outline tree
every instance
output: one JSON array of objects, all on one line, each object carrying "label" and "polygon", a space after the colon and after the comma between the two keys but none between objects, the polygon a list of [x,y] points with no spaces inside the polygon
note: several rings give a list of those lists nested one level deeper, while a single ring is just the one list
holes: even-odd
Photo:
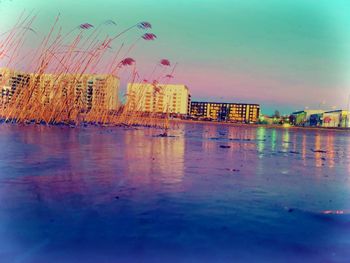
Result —
[{"label": "tree", "polygon": [[278,118],[280,118],[280,112],[277,110],[275,110],[273,117]]}]

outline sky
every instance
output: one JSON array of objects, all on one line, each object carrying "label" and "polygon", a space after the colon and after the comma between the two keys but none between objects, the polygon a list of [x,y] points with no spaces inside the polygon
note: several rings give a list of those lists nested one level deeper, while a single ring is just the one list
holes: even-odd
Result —
[{"label": "sky", "polygon": [[[347,109],[350,96],[350,1],[346,0],[283,0],[161,0],[83,0],[0,0],[0,33],[7,30],[15,21],[22,11],[31,12],[38,15],[32,27],[39,33],[46,33],[60,12],[60,25],[67,32],[82,23],[100,24],[110,19],[117,23],[116,28],[104,28],[112,35],[138,22],[147,21],[152,24],[152,31],[158,38],[154,41],[138,42],[129,55],[137,61],[139,73],[148,76],[160,59],[167,58],[173,65],[177,63],[171,82],[188,85],[193,100],[211,101],[260,103],[263,113],[270,114],[277,110],[286,114],[296,110],[309,109]],[[131,45],[139,32],[135,30],[129,32],[119,40]],[[118,43],[114,43],[114,49],[117,49]]]}]

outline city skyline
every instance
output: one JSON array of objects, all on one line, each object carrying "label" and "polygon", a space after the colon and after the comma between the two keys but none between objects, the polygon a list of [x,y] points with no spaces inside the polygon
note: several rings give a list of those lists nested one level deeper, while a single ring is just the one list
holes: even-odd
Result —
[{"label": "city skyline", "polygon": [[[157,61],[164,57],[169,58],[173,65],[178,63],[171,83],[185,83],[196,100],[226,102],[248,102],[261,104],[263,113],[271,114],[276,109],[283,113],[288,113],[300,109],[326,107],[346,108],[349,94],[348,59],[349,39],[345,32],[350,24],[350,20],[346,15],[350,8],[346,1],[318,1],[317,6],[308,1],[285,1],[281,4],[276,1],[261,2],[257,1],[200,1],[164,1],[160,3],[156,1],[104,1],[96,12],[95,1],[53,1],[49,4],[44,1],[15,1],[3,1],[0,5],[0,14],[2,18],[2,32],[8,29],[23,10],[32,10],[37,16],[33,26],[38,35],[46,33],[59,12],[63,31],[67,32],[73,27],[85,22],[97,25],[109,19],[116,21],[117,27],[105,29],[105,33],[114,34],[106,31],[119,32],[133,24],[142,21],[149,21],[153,26],[152,30],[158,37],[151,45],[145,42],[137,44],[130,54],[136,61],[139,72],[145,76],[149,75]],[[113,45],[113,51],[117,50],[121,42],[132,45],[137,32],[131,32]],[[121,86],[126,87],[125,79]],[[79,16],[73,16],[79,10]],[[33,43],[37,36],[33,34]]]}]

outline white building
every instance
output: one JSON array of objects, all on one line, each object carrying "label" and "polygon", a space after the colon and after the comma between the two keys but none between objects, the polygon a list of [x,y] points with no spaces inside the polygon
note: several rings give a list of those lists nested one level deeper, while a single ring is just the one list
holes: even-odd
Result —
[{"label": "white building", "polygon": [[95,108],[111,110],[116,110],[118,107],[118,93],[120,81],[117,77],[111,75],[103,74],[96,75],[94,74],[83,74],[77,78],[77,75],[71,76],[76,78],[75,80],[71,79],[69,80],[73,82],[74,88],[74,92],[76,103],[82,103],[83,107],[89,110]]},{"label": "white building", "polygon": [[0,68],[0,87],[1,91],[0,104],[2,106],[6,106],[19,91],[24,88],[28,85],[30,79],[30,75],[26,73],[19,71],[14,70],[7,68]]},{"label": "white building", "polygon": [[144,112],[161,113],[169,113],[185,115],[189,113],[190,94],[188,89],[185,85],[163,84],[153,83],[155,84],[143,83],[129,83],[127,87],[127,101],[126,105],[131,110]]},{"label": "white building", "polygon": [[32,90],[32,96],[36,98],[38,102],[45,104],[49,104],[55,101],[63,101],[67,98],[80,108],[88,111],[92,109],[117,110],[119,104],[118,95],[120,80],[115,76],[108,74],[52,74],[44,73],[40,74],[36,73],[25,73],[6,68],[0,69],[0,105],[6,106],[19,91],[25,88]]}]

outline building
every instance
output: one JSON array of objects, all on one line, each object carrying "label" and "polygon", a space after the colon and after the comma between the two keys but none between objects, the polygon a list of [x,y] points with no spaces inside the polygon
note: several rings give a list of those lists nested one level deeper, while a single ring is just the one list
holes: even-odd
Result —
[{"label": "building", "polygon": [[271,116],[264,114],[260,114],[259,117],[259,119],[258,123],[261,124],[270,125],[275,124],[275,118]]},{"label": "building", "polygon": [[28,88],[33,89],[33,96],[36,98],[42,103],[46,105],[50,103],[55,95],[56,93],[57,95],[55,87],[57,82],[57,79],[59,77],[53,74],[36,74],[32,73],[31,75],[30,73],[30,82],[28,86]]},{"label": "building", "polygon": [[[310,126],[310,119],[311,115],[320,114],[321,114],[325,111],[323,110],[304,110],[300,111],[297,111],[292,113],[290,117],[290,122],[292,125],[299,126]],[[315,116],[313,116],[312,119],[312,123],[314,123],[314,120]]]},{"label": "building", "polygon": [[192,118],[214,120],[221,121],[225,121],[245,123],[253,123],[257,122],[259,117],[260,111],[260,106],[257,104],[235,103],[230,103],[208,102],[197,102],[193,101],[191,104],[191,109],[190,114]]},{"label": "building", "polygon": [[314,113],[316,114],[311,114],[309,120],[309,126],[314,126],[319,127],[323,125],[323,113]]},{"label": "building", "polygon": [[120,82],[118,78],[114,76],[105,74],[94,75],[90,74],[84,74],[78,76],[74,75],[69,76],[69,80],[74,89],[75,104],[88,111],[94,108],[101,109],[112,110],[116,110],[118,107],[118,93]]},{"label": "building", "polygon": [[335,110],[331,111],[328,111],[323,113],[323,122],[322,126],[325,127],[335,127],[346,128],[350,127],[350,116],[349,111],[343,110]]},{"label": "building", "polygon": [[118,107],[118,93],[120,81],[117,77],[105,74],[63,74],[59,76],[54,74],[41,74],[39,77],[36,73],[33,78],[38,78],[36,85],[41,95],[41,101],[46,104],[50,102],[54,99],[63,99],[69,95],[70,93],[74,101],[74,105],[86,111],[89,111],[94,108],[109,110],[116,110]]},{"label": "building", "polygon": [[93,108],[107,110],[116,110],[118,107],[118,93],[120,81],[117,77],[111,75],[103,74],[51,74],[45,73],[41,74],[35,73],[30,74],[16,71],[5,68],[0,70],[1,105],[6,106],[12,99],[16,91],[25,88],[32,90],[31,96],[44,105],[50,104],[54,101],[64,101],[68,98],[74,101],[74,105],[83,110],[89,111]]},{"label": "building", "polygon": [[341,128],[350,127],[350,116],[349,111],[345,110],[334,110],[330,111],[318,110],[303,110],[305,111],[300,111],[292,113],[290,117],[292,125],[301,126],[305,126],[328,127],[339,127]]},{"label": "building", "polygon": [[0,106],[5,107],[10,103],[13,98],[20,90],[28,85],[30,79],[30,75],[26,73],[20,71],[16,71],[8,68],[1,68],[0,71],[0,87],[1,91]]},{"label": "building", "polygon": [[152,83],[154,84],[146,83],[129,83],[127,86],[127,101],[126,105],[130,110],[142,112],[157,113],[167,113],[183,115],[187,115],[189,112],[191,96],[190,97],[189,89],[184,85],[164,84]]}]

